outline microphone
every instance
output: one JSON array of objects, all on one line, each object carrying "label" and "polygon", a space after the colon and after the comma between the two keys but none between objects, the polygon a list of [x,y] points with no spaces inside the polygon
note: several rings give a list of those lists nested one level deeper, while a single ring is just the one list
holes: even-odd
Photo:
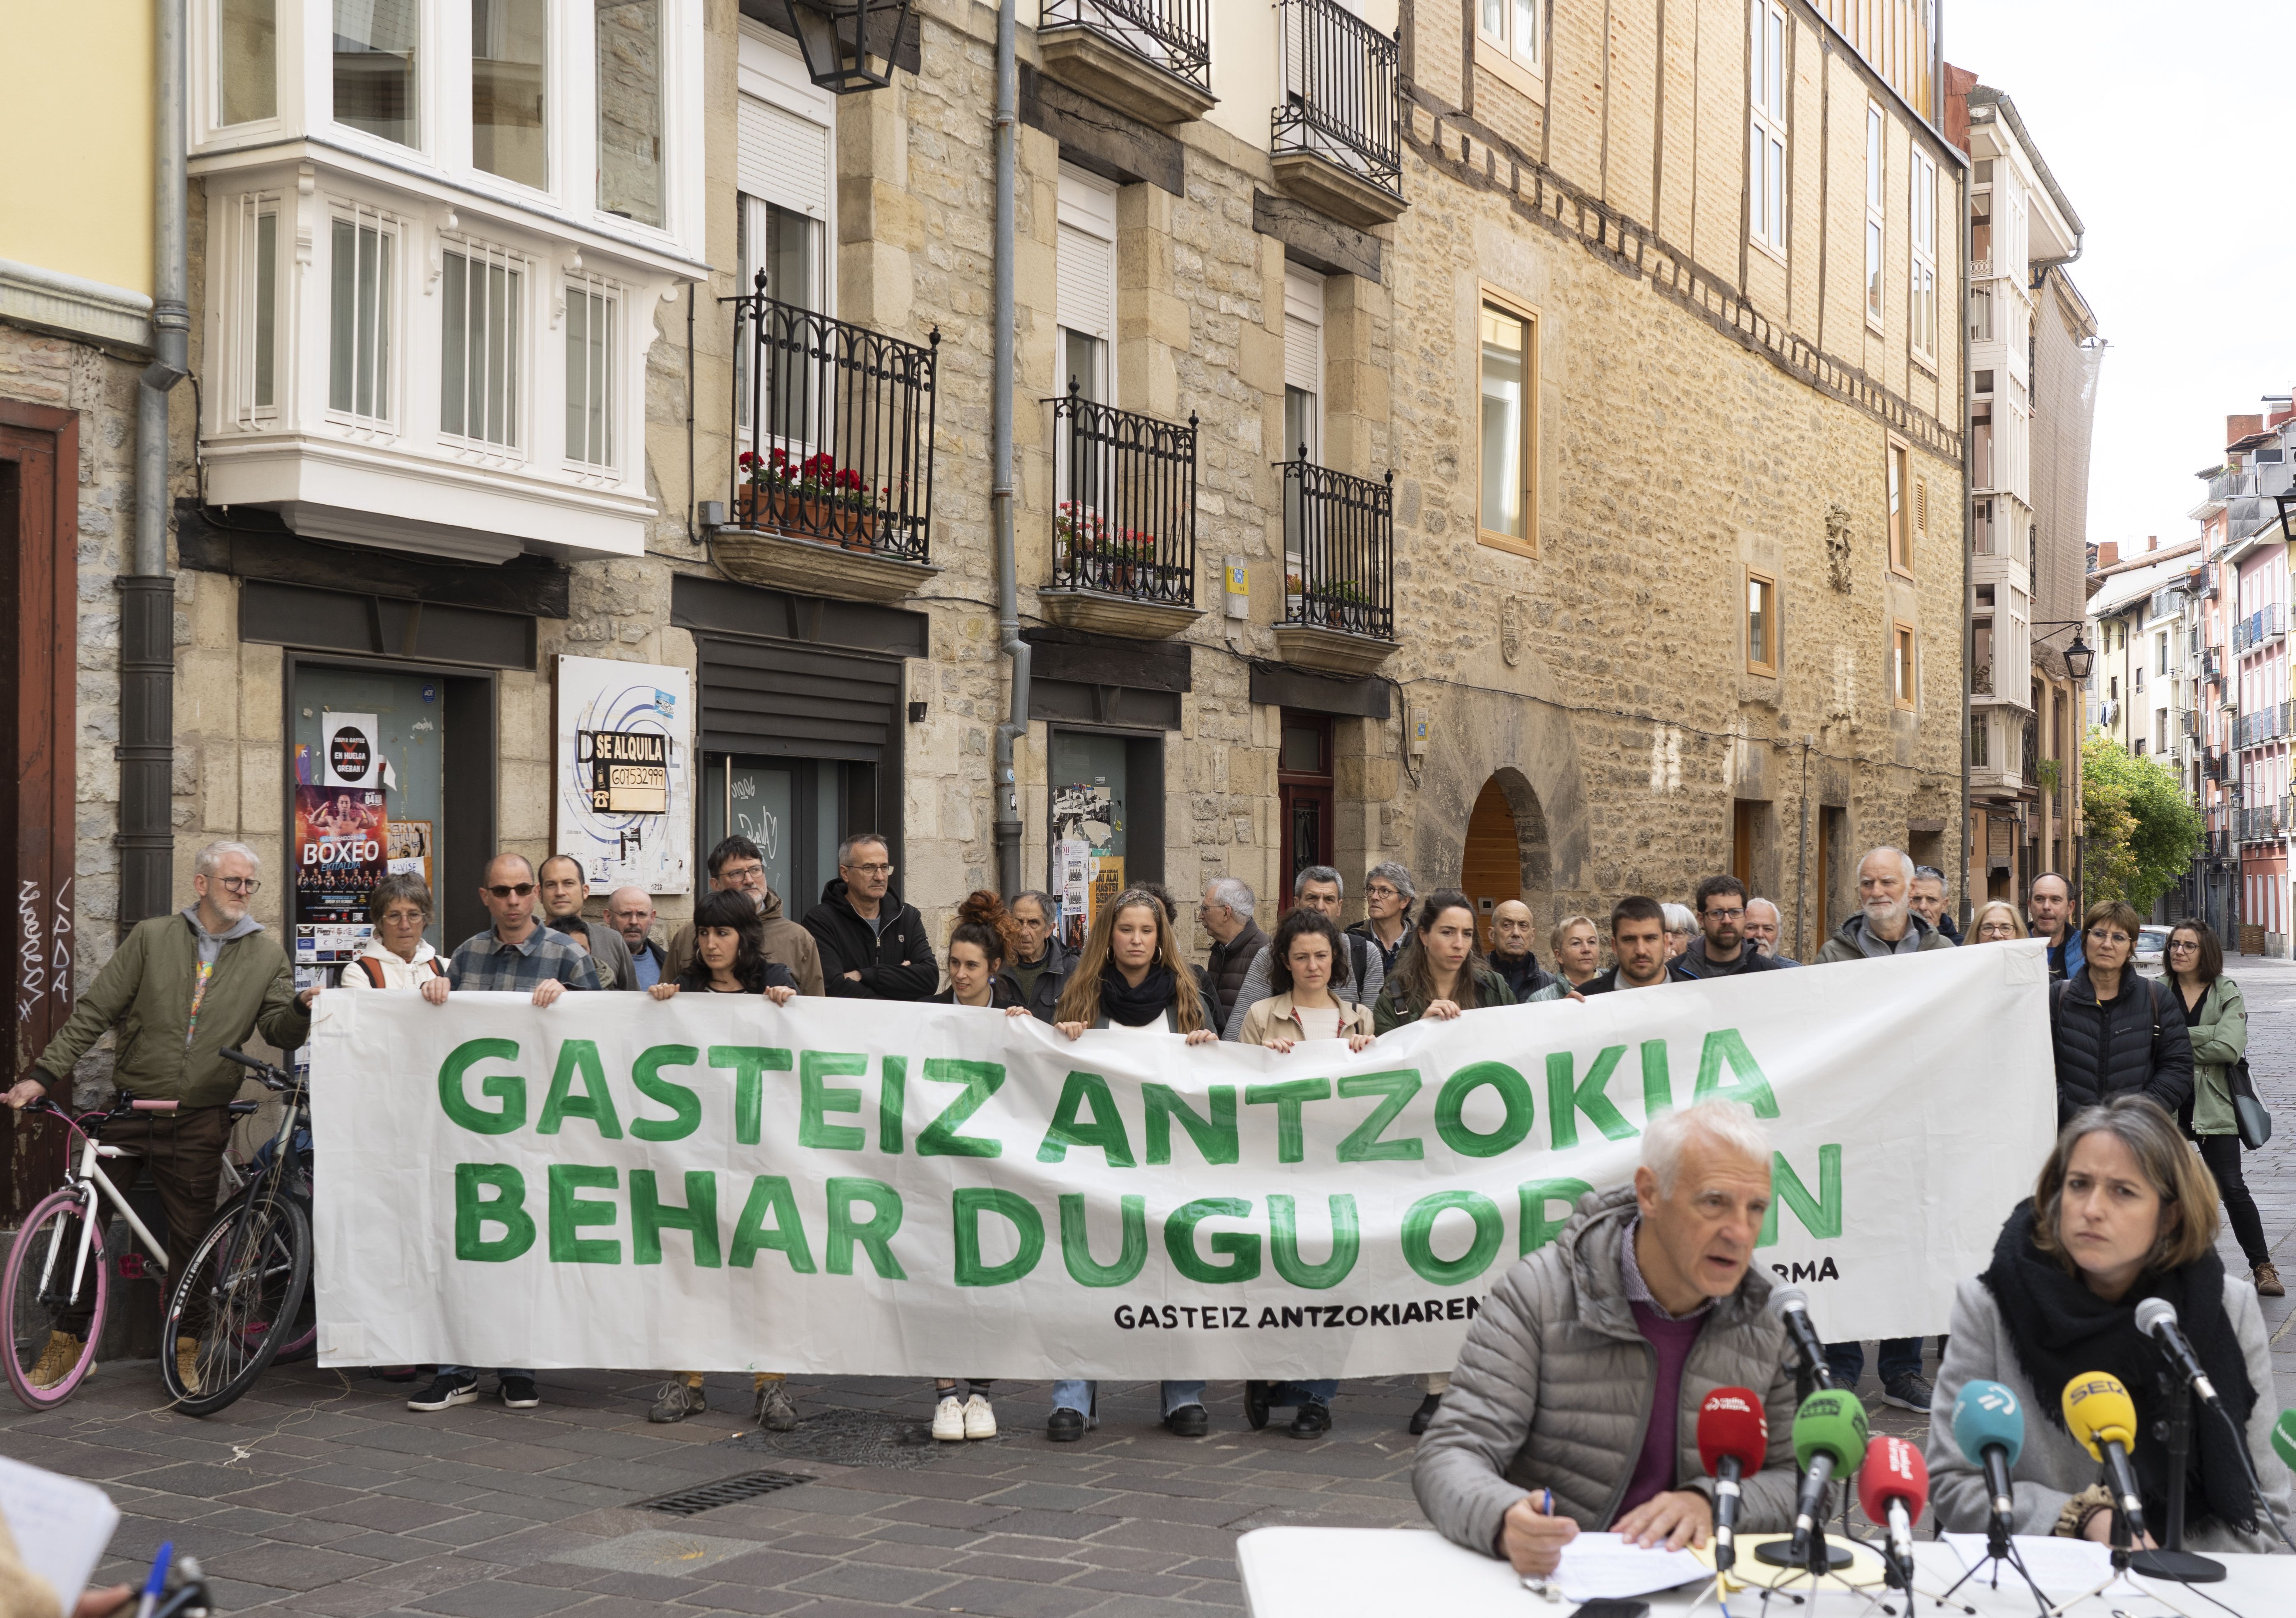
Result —
[{"label": "microphone", "polygon": [[1966,1460],[1983,1468],[1990,1504],[1993,1531],[2005,1542],[2012,1530],[2013,1508],[2011,1473],[2021,1452],[2025,1421],[2015,1393],[1997,1381],[1973,1380],[1964,1385],[1956,1399],[1951,1418],[1955,1442]]},{"label": "microphone", "polygon": [[1824,1358],[1824,1344],[1808,1317],[1807,1295],[1798,1288],[1788,1287],[1772,1291],[1770,1307],[1778,1314],[1800,1362],[1800,1372],[1820,1390],[1832,1389],[1833,1380]]},{"label": "microphone", "polygon": [[2067,1384],[2062,1396],[2062,1410],[2070,1434],[2107,1468],[2132,1540],[2141,1538],[2144,1532],[2141,1505],[2128,1457],[2135,1442],[2136,1418],[2133,1401],[2122,1385],[2112,1377],[2101,1372],[2083,1374]]},{"label": "microphone", "polygon": [[2206,1376],[2179,1326],[2177,1312],[2173,1304],[2157,1296],[2140,1300],[2134,1312],[2137,1329],[2152,1338],[2202,1400],[2214,1406],[2219,1401],[2210,1379]]},{"label": "microphone", "polygon": [[1910,1589],[1913,1563],[1912,1524],[1927,1504],[1928,1476],[1925,1460],[1920,1450],[1902,1438],[1879,1434],[1870,1439],[1858,1475],[1858,1499],[1868,1521],[1887,1525],[1890,1545],[1906,1588]]},{"label": "microphone", "polygon": [[1740,1501],[1739,1479],[1763,1467],[1768,1439],[1766,1414],[1760,1398],[1750,1388],[1725,1385],[1710,1391],[1700,1408],[1696,1433],[1702,1463],[1708,1474],[1716,1478],[1713,1541],[1716,1570],[1727,1571],[1734,1565],[1734,1524]]},{"label": "microphone", "polygon": [[1812,1535],[1824,1513],[1825,1486],[1837,1473],[1845,1474],[1858,1465],[1866,1452],[1868,1436],[1868,1419],[1860,1401],[1847,1391],[1826,1388],[1812,1393],[1799,1407],[1792,1433],[1798,1463],[1805,1471],[1789,1554],[1792,1566],[1806,1562]]}]

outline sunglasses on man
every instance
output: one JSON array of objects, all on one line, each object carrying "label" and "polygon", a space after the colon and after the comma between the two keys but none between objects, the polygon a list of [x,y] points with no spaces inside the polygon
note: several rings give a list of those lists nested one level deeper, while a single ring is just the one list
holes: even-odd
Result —
[{"label": "sunglasses on man", "polygon": [[495,885],[486,887],[482,890],[497,899],[505,899],[512,896],[524,897],[532,895],[536,890],[536,884],[529,882],[512,885]]}]

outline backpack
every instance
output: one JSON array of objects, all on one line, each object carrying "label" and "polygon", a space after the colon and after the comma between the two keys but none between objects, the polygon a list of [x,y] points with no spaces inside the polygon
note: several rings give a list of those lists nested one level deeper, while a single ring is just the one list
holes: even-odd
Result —
[{"label": "backpack", "polygon": [[[386,971],[379,960],[371,956],[360,956],[352,964],[360,968],[373,986],[379,989],[387,987]],[[442,977],[446,976],[435,955],[422,964],[429,968],[432,976]]]}]

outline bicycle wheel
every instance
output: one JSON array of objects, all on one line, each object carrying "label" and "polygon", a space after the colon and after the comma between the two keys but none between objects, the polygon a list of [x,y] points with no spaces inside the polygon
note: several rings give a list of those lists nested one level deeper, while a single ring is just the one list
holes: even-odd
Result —
[{"label": "bicycle wheel", "polygon": [[[180,1410],[201,1417],[224,1408],[245,1393],[270,1364],[301,1303],[310,1279],[311,1236],[308,1218],[291,1197],[269,1195],[226,1205],[213,1219],[186,1271],[175,1283],[162,1327],[160,1361],[164,1385]],[[176,1344],[184,1337],[197,1340],[191,1377],[184,1376]]]},{"label": "bicycle wheel", "polygon": [[[5,1369],[8,1382],[20,1401],[33,1410],[48,1410],[66,1401],[92,1370],[107,1312],[109,1278],[102,1229],[90,1230],[88,1214],[77,1191],[62,1189],[37,1205],[19,1230],[0,1277],[0,1298],[4,1298],[9,1338]],[[89,1312],[75,1359],[67,1338],[57,1327],[76,1306]],[[35,1383],[37,1370],[45,1380]]]},{"label": "bicycle wheel", "polygon": [[[316,1268],[311,1283],[307,1288],[301,1304],[295,1313],[275,1357],[274,1364],[287,1364],[315,1358],[316,1339]],[[294,1197],[308,1220],[311,1211],[308,1197],[299,1194]]]}]

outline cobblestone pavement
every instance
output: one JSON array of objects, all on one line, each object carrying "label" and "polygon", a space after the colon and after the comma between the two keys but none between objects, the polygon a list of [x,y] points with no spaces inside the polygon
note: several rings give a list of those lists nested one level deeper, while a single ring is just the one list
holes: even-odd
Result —
[{"label": "cobblestone pavement", "polygon": [[[226,1413],[200,1421],[167,1411],[152,1365],[111,1364],[62,1412],[0,1414],[0,1452],[100,1482],[125,1512],[107,1576],[134,1577],[163,1538],[203,1558],[227,1613],[267,1609],[348,1618],[386,1613],[511,1618],[729,1613],[838,1618],[934,1610],[1026,1618],[1201,1618],[1242,1610],[1231,1545],[1238,1533],[1263,1524],[1416,1526],[1405,1423],[1419,1395],[1406,1378],[1347,1384],[1330,1437],[1312,1443],[1246,1428],[1235,1385],[1212,1385],[1212,1435],[1181,1441],[1157,1426],[1153,1384],[1103,1385],[1103,1425],[1079,1443],[1052,1446],[1043,1437],[1044,1384],[1002,1383],[995,1397],[1004,1434],[988,1442],[936,1446],[925,1436],[929,1383],[865,1378],[793,1379],[804,1426],[778,1438],[749,1431],[746,1379],[712,1379],[709,1412],[672,1427],[645,1422],[653,1380],[609,1373],[545,1373],[540,1410],[512,1413],[492,1401],[426,1417],[405,1410],[406,1386],[301,1366],[280,1369]],[[2251,1012],[2251,1063],[2262,1095],[2289,1132],[2246,1161],[2276,1255],[2296,1259],[2296,963],[2236,955],[2226,968],[2242,982]],[[646,1499],[759,1468],[804,1475],[803,1484],[685,1517],[639,1508]],[[2296,1406],[2296,1315],[2286,1299],[2266,1301],[2281,1407]],[[1869,1352],[1865,1396],[1878,1430],[1920,1434],[1923,1418],[1880,1405]]]}]

